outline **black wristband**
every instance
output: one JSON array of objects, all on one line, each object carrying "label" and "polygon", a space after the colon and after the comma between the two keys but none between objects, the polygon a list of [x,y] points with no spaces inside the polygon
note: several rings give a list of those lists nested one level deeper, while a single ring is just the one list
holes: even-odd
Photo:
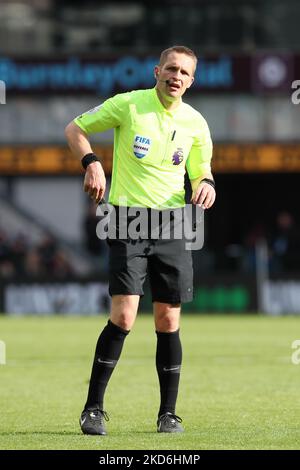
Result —
[{"label": "black wristband", "polygon": [[89,153],[85,155],[81,160],[82,165],[85,170],[86,170],[88,165],[93,162],[100,161],[100,159],[93,153]]},{"label": "black wristband", "polygon": [[203,178],[205,179],[202,179],[200,183],[205,182],[208,184],[210,184],[215,190],[215,181],[213,179],[207,178]]}]

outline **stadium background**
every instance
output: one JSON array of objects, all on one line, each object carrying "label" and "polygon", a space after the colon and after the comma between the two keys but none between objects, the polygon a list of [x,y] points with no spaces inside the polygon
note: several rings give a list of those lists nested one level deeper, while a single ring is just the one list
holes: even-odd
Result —
[{"label": "stadium background", "polygon": [[[114,2],[110,1],[0,0],[0,364],[0,449],[141,449],[299,449],[300,436],[299,377],[300,351],[299,347],[300,279],[298,186],[300,166],[299,86],[294,81],[300,80],[300,6],[298,0],[184,0]],[[183,418],[186,432],[181,436],[157,436],[155,426],[158,398],[158,384],[154,365],[155,337],[151,315],[139,315],[110,384],[106,404],[110,416],[109,433],[105,440],[82,436],[77,421],[85,396],[95,342],[107,319],[109,300],[107,296],[107,247],[95,237],[95,210],[82,190],[83,174],[79,164],[66,147],[64,127],[72,118],[117,92],[154,85],[152,70],[160,51],[173,44],[184,44],[194,49],[199,58],[195,84],[186,95],[186,100],[202,112],[209,124],[214,142],[213,168],[217,186],[217,203],[205,214],[205,247],[195,255],[195,301],[184,307],[181,330],[184,349],[184,360],[177,411]],[[108,176],[111,168],[112,132],[93,137],[95,149],[102,156]],[[148,293],[143,300],[140,312],[151,311]]]},{"label": "stadium background", "polygon": [[[300,7],[296,1],[279,2],[264,0],[226,1],[96,2],[42,0],[38,1],[2,1],[0,5],[0,78],[6,86],[6,104],[1,104],[0,151],[0,310],[6,313],[96,313],[106,308],[109,301],[106,295],[107,252],[105,243],[96,239],[94,210],[82,191],[82,172],[78,163],[65,146],[64,127],[76,115],[95,106],[114,93],[154,85],[152,69],[158,58],[160,50],[172,44],[186,44],[194,49],[199,58],[195,84],[185,99],[202,112],[210,126],[215,148],[213,165],[218,191],[216,205],[205,215],[205,248],[195,254],[195,301],[185,309],[200,312],[233,312],[262,311],[273,314],[300,313],[299,291],[299,220],[297,185],[300,167],[299,126],[300,106],[292,102],[292,84],[300,75],[300,62],[298,26]],[[102,157],[109,177],[111,169],[112,131],[93,138],[95,148]],[[142,311],[152,308],[147,294],[142,302]]]}]

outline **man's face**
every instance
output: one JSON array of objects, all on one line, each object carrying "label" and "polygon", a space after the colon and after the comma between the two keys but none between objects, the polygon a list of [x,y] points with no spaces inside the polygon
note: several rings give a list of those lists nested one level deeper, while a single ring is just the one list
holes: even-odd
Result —
[{"label": "man's face", "polygon": [[[195,63],[193,58],[183,53],[171,52],[167,57],[166,61],[161,65],[155,67],[154,72],[157,79],[157,83],[156,87],[159,92],[166,97],[173,98],[180,98],[185,93],[186,89],[190,87],[194,80]],[[168,83],[165,83],[167,79]]]}]

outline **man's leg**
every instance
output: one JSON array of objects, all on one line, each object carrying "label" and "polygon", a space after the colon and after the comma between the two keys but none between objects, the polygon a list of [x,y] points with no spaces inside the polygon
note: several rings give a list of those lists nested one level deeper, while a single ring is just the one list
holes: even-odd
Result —
[{"label": "man's leg", "polygon": [[[104,414],[103,409],[103,403],[105,390],[109,380],[120,356],[125,339],[134,323],[136,316],[140,297],[137,295],[114,295],[112,298],[112,305],[110,319],[100,335],[96,347],[89,388],[87,400],[81,418],[81,425],[82,431],[88,434],[106,434],[103,419]],[[95,413],[95,410],[100,410],[100,413]]]},{"label": "man's leg", "polygon": [[156,365],[160,386],[160,395],[161,399],[159,412],[158,427],[158,431],[163,432],[179,432],[184,431],[180,425],[181,419],[175,415],[175,409],[178,392],[181,365],[182,361],[182,349],[179,334],[180,304],[171,304],[154,302],[154,315],[157,338]]}]

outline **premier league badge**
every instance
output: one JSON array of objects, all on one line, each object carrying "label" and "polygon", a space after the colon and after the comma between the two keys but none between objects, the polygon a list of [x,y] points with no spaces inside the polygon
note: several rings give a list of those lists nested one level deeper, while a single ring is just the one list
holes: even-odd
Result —
[{"label": "premier league badge", "polygon": [[172,157],[172,161],[173,165],[178,165],[182,162],[184,157],[183,154],[183,149],[181,148],[177,148],[177,149],[173,155]]}]

